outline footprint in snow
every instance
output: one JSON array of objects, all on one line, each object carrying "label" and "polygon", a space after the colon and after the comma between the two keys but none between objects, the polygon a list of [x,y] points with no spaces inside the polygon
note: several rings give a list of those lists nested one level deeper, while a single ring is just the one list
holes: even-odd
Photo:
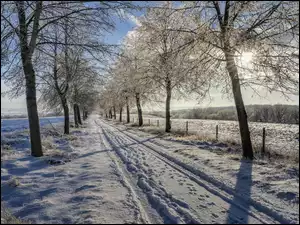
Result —
[{"label": "footprint in snow", "polygon": [[84,164],[80,167],[83,168],[89,168],[91,166],[88,164]]},{"label": "footprint in snow", "polygon": [[207,206],[203,204],[201,204],[196,207],[200,208],[207,208]]},{"label": "footprint in snow", "polygon": [[218,214],[212,213],[212,215],[214,218],[218,218],[220,216],[216,215]]}]

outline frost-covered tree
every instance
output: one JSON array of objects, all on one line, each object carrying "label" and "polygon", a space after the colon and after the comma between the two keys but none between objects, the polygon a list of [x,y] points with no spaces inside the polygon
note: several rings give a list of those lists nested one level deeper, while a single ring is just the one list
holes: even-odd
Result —
[{"label": "frost-covered tree", "polygon": [[[74,32],[77,30],[86,29],[86,33],[91,37],[89,42],[84,42],[77,36],[72,36],[73,40],[76,40],[75,45],[84,47],[94,58],[99,55],[92,50],[97,50],[97,52],[103,54],[107,50],[107,45],[103,45],[99,38],[103,35],[103,31],[107,31],[115,27],[112,18],[121,9],[129,9],[132,5],[125,1],[99,2],[89,3],[81,1],[17,1],[6,1],[1,3],[1,62],[5,62],[5,68],[1,68],[1,78],[12,84],[14,93],[26,93],[26,100],[30,131],[31,155],[38,157],[43,155],[41,143],[39,120],[37,109],[36,90],[37,81],[36,76],[36,68],[34,64],[36,51],[48,53],[43,46],[53,43],[53,38],[48,35],[52,32],[47,28],[54,23],[63,24],[62,21],[67,20],[72,26],[76,24]],[[20,70],[16,74],[16,69]],[[3,70],[9,71],[7,74]],[[59,43],[61,46],[65,43]]]},{"label": "frost-covered tree", "polygon": [[[122,85],[122,91],[126,97],[126,102],[130,101],[130,99],[134,99],[137,108],[138,116],[138,125],[141,126],[143,125],[142,109],[142,102],[145,102],[155,95],[156,91],[156,86],[154,82],[146,76],[148,70],[147,63],[144,57],[145,52],[144,52],[140,42],[138,32],[135,30],[132,35],[128,36],[124,41],[123,46],[123,50],[118,62],[119,72],[116,77]],[[126,105],[127,109],[129,108],[128,104]]]},{"label": "frost-covered tree", "polygon": [[[147,69],[144,75],[147,79],[152,80],[163,93],[165,97],[165,119],[166,117],[165,131],[169,133],[171,129],[170,116],[170,107],[171,99],[174,94],[180,94],[184,92],[188,92],[192,90],[196,84],[201,84],[201,90],[206,90],[210,80],[210,78],[205,76],[204,70],[196,70],[200,68],[196,66],[204,59],[202,54],[194,54],[194,46],[190,46],[186,43],[191,43],[190,39],[193,39],[193,34],[181,32],[174,32],[174,30],[180,30],[189,27],[193,25],[192,21],[187,17],[185,18],[183,11],[175,11],[172,7],[172,2],[169,1],[162,4],[161,7],[149,9],[144,17],[140,19],[141,25],[137,30],[137,40],[139,40],[139,49],[143,54],[143,60]],[[204,95],[205,91],[200,94]]]},{"label": "frost-covered tree", "polygon": [[255,91],[259,86],[269,91],[280,91],[283,95],[292,94],[299,94],[299,60],[299,3],[292,1],[194,1],[192,2],[185,2],[186,6],[182,7],[179,11],[183,11],[193,17],[198,26],[193,29],[180,29],[174,30],[174,32],[191,33],[195,35],[195,41],[208,44],[214,48],[210,55],[214,59],[220,63],[220,67],[227,72],[225,76],[219,73],[219,81],[223,82],[223,87],[229,91],[231,89],[236,106],[243,149],[243,157],[253,159],[253,153],[247,116],[241,90],[241,86],[245,86],[251,88]]}]

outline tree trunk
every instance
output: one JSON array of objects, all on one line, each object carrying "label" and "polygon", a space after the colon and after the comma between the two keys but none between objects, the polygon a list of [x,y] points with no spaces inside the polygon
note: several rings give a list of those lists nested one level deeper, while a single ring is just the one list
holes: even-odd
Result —
[{"label": "tree trunk", "polygon": [[81,126],[82,124],[80,113],[80,109],[78,104],[76,104],[77,116],[78,122]]},{"label": "tree trunk", "polygon": [[84,122],[85,118],[85,108],[83,106],[82,111],[82,119]]},{"label": "tree trunk", "polygon": [[121,106],[120,109],[119,121],[122,122],[122,112],[123,108]]},{"label": "tree trunk", "polygon": [[34,50],[36,46],[36,41],[38,32],[40,15],[42,10],[42,1],[38,1],[36,4],[36,8],[34,14],[34,20],[32,29],[32,33],[29,44],[28,41],[28,36],[26,24],[26,10],[24,7],[24,1],[16,2],[19,24],[19,29],[17,28],[19,32],[18,36],[20,41],[21,55],[22,64],[26,82],[26,101],[28,117],[30,133],[31,155],[35,157],[39,157],[43,156],[40,132],[39,116],[38,115],[36,97],[36,81],[35,72],[32,63],[32,57]]},{"label": "tree trunk", "polygon": [[166,111],[165,113],[166,117],[165,132],[170,132],[171,128],[170,115],[170,109],[171,93],[171,81],[169,80],[167,80],[166,85],[166,90],[167,94],[166,101]]},{"label": "tree trunk", "polygon": [[74,120],[75,126],[77,129],[79,125],[78,124],[78,119],[77,121],[78,116],[77,115],[76,104],[73,105],[74,116]]},{"label": "tree trunk", "polygon": [[116,121],[116,109],[114,105],[113,107],[113,114],[114,112],[113,116]]},{"label": "tree trunk", "polygon": [[108,118],[107,112],[106,114],[105,112],[105,117]]},{"label": "tree trunk", "polygon": [[25,63],[24,64],[25,58],[24,61],[22,56],[23,66],[24,71],[26,78],[26,99],[27,109],[29,124],[30,132],[31,154],[32,156],[37,157],[43,156],[41,141],[40,132],[39,118],[37,108],[36,95],[35,76],[35,72],[32,65],[31,60],[29,60]]},{"label": "tree trunk", "polygon": [[249,128],[248,126],[247,115],[244,104],[241,91],[240,86],[237,68],[234,59],[234,54],[230,52],[225,52],[226,62],[227,66],[227,70],[230,76],[232,83],[232,89],[236,107],[238,117],[240,133],[242,144],[243,152],[243,156],[244,158],[253,159],[253,152]]},{"label": "tree trunk", "polygon": [[126,97],[126,104],[127,118],[127,123],[130,123],[130,113],[129,108],[128,97]]},{"label": "tree trunk", "polygon": [[69,108],[67,102],[67,101],[64,96],[60,97],[62,98],[62,102],[64,113],[64,134],[69,134]]},{"label": "tree trunk", "polygon": [[85,107],[83,109],[83,120],[86,120],[87,118],[87,111]]},{"label": "tree trunk", "polygon": [[111,120],[112,116],[112,110],[110,108],[109,113],[109,117]]},{"label": "tree trunk", "polygon": [[138,114],[138,118],[139,122],[138,125],[141,126],[143,125],[142,111],[140,103],[140,94],[138,93],[136,93],[136,102]]},{"label": "tree trunk", "polygon": [[83,113],[83,120],[86,120],[87,118],[87,112],[84,108]]}]

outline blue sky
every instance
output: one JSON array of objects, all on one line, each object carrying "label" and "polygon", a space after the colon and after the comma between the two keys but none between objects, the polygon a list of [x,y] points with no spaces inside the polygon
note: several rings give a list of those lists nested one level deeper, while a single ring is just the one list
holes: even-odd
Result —
[{"label": "blue sky", "polygon": [[[222,95],[219,90],[212,90],[211,94],[212,98],[212,101],[206,100],[200,104],[194,99],[184,100],[179,100],[173,99],[171,103],[171,108],[174,109],[191,108],[196,107],[225,106],[234,105],[233,99]],[[254,95],[253,91],[244,89],[243,94],[245,104],[299,104],[299,96],[291,96],[291,101],[287,100],[277,93],[269,94],[262,90],[258,91],[264,97],[262,98]],[[125,21],[121,21],[117,18],[114,19],[116,26],[115,31],[105,37],[105,41],[110,44],[119,44],[129,31],[132,31],[136,25],[136,19],[144,13],[140,11],[134,11],[129,14],[129,18]],[[26,113],[26,108],[25,95],[24,95],[16,99],[10,100],[6,97],[1,96],[1,111],[6,113],[10,111]],[[158,104],[152,103],[146,105],[145,108],[147,110],[155,110],[164,109],[164,104]],[[1,92],[7,90],[7,87],[1,79]],[[135,3],[140,5],[149,4],[157,4],[157,2],[148,3],[142,2],[137,2]],[[180,4],[180,2],[175,2],[176,5]]]}]

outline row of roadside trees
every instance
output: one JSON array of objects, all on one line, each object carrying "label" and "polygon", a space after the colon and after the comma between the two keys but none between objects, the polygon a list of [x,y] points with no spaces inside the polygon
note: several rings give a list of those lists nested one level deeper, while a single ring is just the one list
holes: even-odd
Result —
[{"label": "row of roadside trees", "polygon": [[[135,103],[139,117],[138,125],[143,125],[142,108],[144,102],[156,101],[165,101],[166,132],[171,132],[170,113],[170,105],[172,98],[196,95],[199,100],[207,96],[211,87],[220,89],[234,98],[240,130],[244,157],[252,159],[253,155],[247,116],[242,95],[242,87],[252,88],[255,92],[258,88],[279,92],[286,96],[299,93],[299,63],[299,3],[291,1],[188,1],[175,6],[170,0],[148,8],[145,15],[139,19],[139,25],[128,35],[116,57],[106,58],[115,55],[116,46],[103,43],[104,35],[115,28],[115,18],[136,7],[128,1],[102,1],[98,2],[82,1],[5,1],[1,3],[1,78],[12,85],[12,93],[15,97],[25,92],[29,122],[32,156],[43,156],[41,143],[37,103],[37,90],[42,94],[41,100],[49,107],[63,109],[65,117],[65,134],[69,133],[69,108],[73,106],[75,123],[80,122],[80,107],[85,117],[100,93],[100,105],[107,115],[116,115],[117,110],[121,115],[125,106],[129,120],[129,107]],[[103,86],[101,76],[104,68],[108,76]],[[251,64],[243,59],[250,51],[252,56]],[[105,65],[111,62],[108,69],[97,65]]]},{"label": "row of roadside trees", "polygon": [[37,157],[43,156],[41,141],[37,102],[37,90],[41,93],[40,101],[54,112],[56,108],[63,109],[65,120],[64,133],[68,135],[70,126],[69,119],[69,108],[73,106],[75,125],[81,123],[80,108],[83,114],[83,118],[87,118],[87,113],[92,109],[94,101],[97,96],[97,89],[101,79],[102,68],[95,66],[104,64],[108,56],[114,53],[116,46],[105,43],[103,39],[106,33],[112,31],[115,27],[115,18],[123,15],[121,13],[134,8],[133,4],[126,1],[101,1],[97,2],[87,1],[1,1],[1,78],[11,86],[9,93],[11,97],[19,96],[25,93],[30,132],[31,154]]},{"label": "row of roadside trees", "polygon": [[[244,158],[254,159],[247,115],[242,95],[242,87],[252,88],[255,92],[260,89],[279,92],[286,96],[299,94],[299,61],[299,2],[278,1],[274,2],[266,1],[190,1],[175,7],[173,2],[167,1],[156,7],[149,8],[144,16],[139,19],[139,24],[124,40],[122,50],[111,65],[108,73],[109,77],[101,92],[100,105],[104,114],[111,117],[119,111],[121,121],[123,108],[127,108],[127,122],[129,122],[129,106],[135,104],[138,114],[138,125],[143,126],[142,103],[165,100],[165,132],[171,132],[170,113],[170,103],[172,98],[194,95],[199,99],[206,97],[211,88],[218,88],[233,97],[240,130]],[[247,55],[253,55],[252,59],[244,60]]]}]

